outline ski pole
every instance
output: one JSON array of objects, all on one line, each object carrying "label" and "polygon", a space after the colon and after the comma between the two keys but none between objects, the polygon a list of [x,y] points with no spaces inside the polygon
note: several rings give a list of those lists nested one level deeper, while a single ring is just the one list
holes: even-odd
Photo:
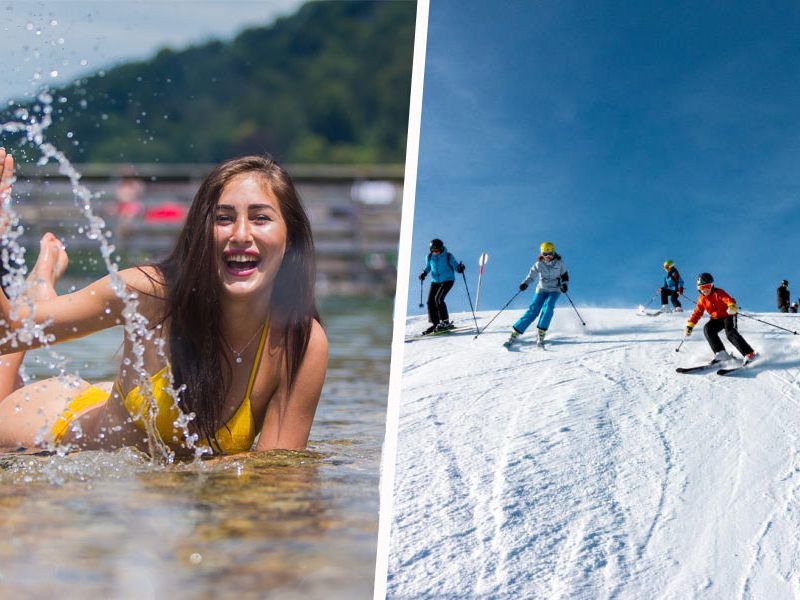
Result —
[{"label": "ski pole", "polygon": [[470,305],[476,329],[476,334],[479,333],[479,330],[475,313],[472,303],[471,298],[469,291],[468,286],[464,272],[462,270],[461,274],[464,281],[466,291]]},{"label": "ski pole", "polygon": [[648,304],[643,305],[643,308],[645,308],[649,307],[652,302],[659,294],[657,293],[654,295],[653,295],[647,303]]},{"label": "ski pole", "polygon": [[678,347],[676,349],[675,347],[675,352],[679,352],[681,347],[688,338],[688,337],[685,336],[681,341]]},{"label": "ski pole", "polygon": [[767,322],[745,313],[739,312],[738,314],[745,317],[784,331],[791,333],[798,336],[798,331],[792,330]]},{"label": "ski pole", "polygon": [[681,294],[682,297],[696,305],[697,303],[697,301],[689,297],[684,294]]},{"label": "ski pole", "polygon": [[424,306],[423,301],[423,282],[424,281],[420,280],[420,298],[419,307],[421,308]]},{"label": "ski pole", "polygon": [[583,326],[586,326],[586,324],[583,320],[581,316],[567,292],[564,292],[577,315]]},{"label": "ski pole", "polygon": [[485,331],[488,326],[505,310],[518,295],[522,293],[523,290],[518,290],[512,297],[484,327],[483,329],[480,329],[473,339],[477,339],[478,336]]}]

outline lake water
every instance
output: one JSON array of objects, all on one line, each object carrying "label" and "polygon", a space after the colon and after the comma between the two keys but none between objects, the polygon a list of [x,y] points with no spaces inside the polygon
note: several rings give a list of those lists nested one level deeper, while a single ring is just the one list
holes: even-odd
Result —
[{"label": "lake water", "polygon": [[[366,598],[372,595],[377,534],[380,450],[383,442],[391,343],[391,300],[327,299],[321,307],[331,347],[328,374],[307,451],[258,453],[209,464],[155,465],[135,451],[73,453],[65,457],[24,455],[0,451],[0,596],[39,597],[191,598],[221,596],[285,598]],[[55,348],[71,359],[70,368],[90,380],[113,379],[115,364],[107,360],[121,345],[121,330],[111,330]],[[26,365],[35,376],[52,376],[45,351],[30,352]]]}]

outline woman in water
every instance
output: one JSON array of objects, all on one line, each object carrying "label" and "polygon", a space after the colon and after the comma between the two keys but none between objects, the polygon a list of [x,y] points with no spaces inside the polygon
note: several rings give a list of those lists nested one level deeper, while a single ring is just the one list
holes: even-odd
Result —
[{"label": "woman in water", "polygon": [[[75,446],[86,449],[111,449],[123,446],[167,450],[204,446],[218,454],[249,451],[258,435],[256,450],[305,448],[327,369],[327,338],[319,322],[314,296],[314,250],[308,218],[287,172],[269,158],[252,156],[227,161],[214,169],[200,186],[172,254],[161,263],[119,271],[117,282],[109,275],[74,293],[58,296],[54,285],[67,266],[68,257],[59,240],[49,233],[42,238],[40,255],[29,277],[25,301],[18,303],[16,315],[8,299],[0,293],[0,352],[4,353],[0,367],[0,447]],[[120,296],[138,299],[137,311],[145,320],[134,340],[127,333],[115,382],[95,384],[50,379],[20,387],[18,371],[24,355],[9,340],[25,320],[40,324],[58,342],[75,339],[136,318]],[[12,157],[0,148],[0,196],[10,194],[14,166]],[[36,339],[24,349],[43,345]]]}]

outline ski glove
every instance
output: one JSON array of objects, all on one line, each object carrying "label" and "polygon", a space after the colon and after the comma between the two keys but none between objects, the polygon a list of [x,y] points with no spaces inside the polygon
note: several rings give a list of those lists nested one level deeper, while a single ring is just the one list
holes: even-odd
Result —
[{"label": "ski glove", "polygon": [[728,305],[727,312],[731,315],[737,314],[738,310],[738,308],[736,304],[730,304],[732,305]]},{"label": "ski glove", "polygon": [[422,281],[426,278],[427,274],[427,273],[423,271],[423,272],[420,273],[419,276],[420,281]]},{"label": "ski glove", "polygon": [[681,287],[677,289],[679,295],[683,295],[684,291],[684,288]]},{"label": "ski glove", "polygon": [[562,283],[560,287],[560,291],[563,293],[567,293],[568,289],[568,285],[566,283]]},{"label": "ski glove", "polygon": [[695,325],[689,324],[687,324],[685,328],[685,335],[686,337],[690,336],[693,330],[694,326]]},{"label": "ski glove", "polygon": [[520,291],[524,291],[528,288],[528,284],[524,282],[519,285],[519,289]]},{"label": "ski glove", "polygon": [[463,262],[459,262],[459,263],[456,267],[456,271],[459,273],[464,273],[465,269],[465,266]]}]

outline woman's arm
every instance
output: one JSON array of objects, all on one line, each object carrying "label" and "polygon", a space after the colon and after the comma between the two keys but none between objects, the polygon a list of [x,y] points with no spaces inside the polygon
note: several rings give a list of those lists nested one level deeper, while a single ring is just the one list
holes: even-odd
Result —
[{"label": "woman's arm", "polygon": [[[33,303],[20,302],[15,319],[11,319],[12,307],[11,302],[0,292],[0,338],[6,338],[11,332],[19,329],[25,319],[31,318],[37,324],[46,324],[45,333],[55,336],[54,343],[62,342],[81,337],[122,323],[123,317],[124,301],[117,296],[112,287],[111,276],[107,276],[76,292]],[[118,274],[129,292],[135,290],[143,290],[148,293],[155,293],[154,285],[139,268],[125,269]],[[0,354],[17,351],[21,348],[12,348],[10,340],[0,344]],[[39,348],[43,344],[37,339],[25,345],[23,349]]]},{"label": "woman's arm", "polygon": [[256,450],[261,451],[276,449],[305,449],[325,378],[328,361],[328,344],[326,335],[321,325],[314,320],[307,350],[299,369],[291,393],[287,394],[288,383],[286,379],[285,369],[281,369],[281,383],[270,400]]}]

